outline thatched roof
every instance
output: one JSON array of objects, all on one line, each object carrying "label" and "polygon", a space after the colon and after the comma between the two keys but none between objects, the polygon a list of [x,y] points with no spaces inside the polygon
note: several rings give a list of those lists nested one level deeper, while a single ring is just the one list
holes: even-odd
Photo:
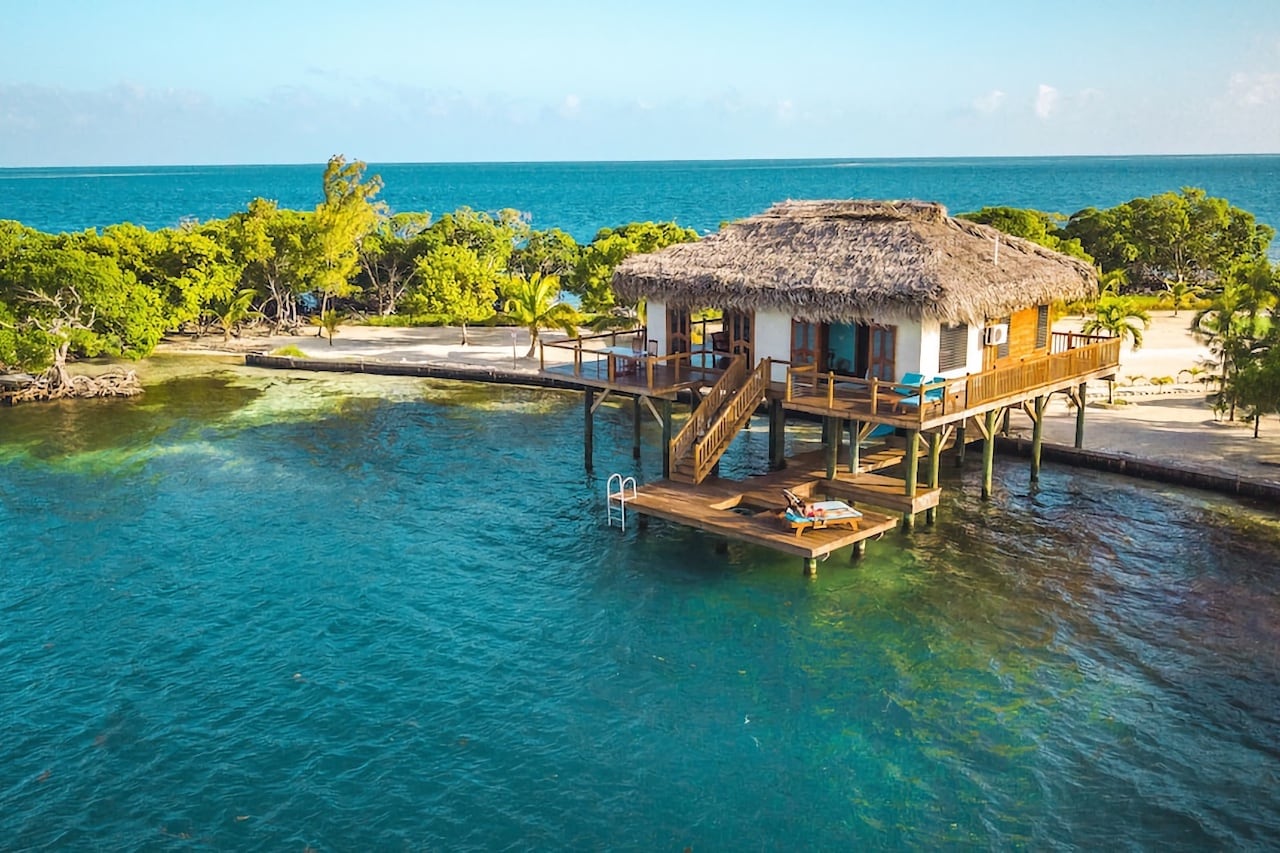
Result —
[{"label": "thatched roof", "polygon": [[630,303],[642,297],[682,306],[751,310],[780,309],[802,319],[818,321],[870,320],[888,315],[934,318],[947,322],[981,323],[1035,305],[1087,297],[1096,292],[1096,274],[1089,264],[986,226],[949,217],[941,204],[915,201],[787,201],[732,224],[698,242],[672,246],[655,253],[630,257],[619,266],[611,283],[620,298]]}]

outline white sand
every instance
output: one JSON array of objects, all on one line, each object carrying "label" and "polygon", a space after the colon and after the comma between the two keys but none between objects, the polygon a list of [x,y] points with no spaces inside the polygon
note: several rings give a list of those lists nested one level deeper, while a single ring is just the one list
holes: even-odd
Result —
[{"label": "white sand", "polygon": [[[1107,398],[1106,383],[1093,383],[1089,390],[1090,405],[1086,414],[1085,447],[1200,469],[1280,482],[1280,415],[1263,418],[1259,439],[1252,438],[1252,425],[1218,422],[1205,400],[1208,388],[1186,371],[1213,363],[1212,353],[1192,338],[1188,329],[1192,314],[1184,311],[1176,317],[1167,311],[1153,312],[1151,325],[1144,333],[1142,347],[1135,351],[1124,347],[1116,396],[1126,404],[1104,409],[1096,405]],[[224,347],[220,336],[163,346],[161,350],[226,352],[271,351],[291,344],[316,359],[364,359],[458,367],[497,367],[535,374],[540,367],[538,359],[526,359],[528,331],[516,330],[505,328],[469,328],[470,346],[462,346],[460,328],[397,328],[343,326],[332,343],[309,330],[300,335],[236,340]],[[1045,429],[1046,441],[1070,446],[1074,442],[1075,414],[1059,394],[1050,406]],[[1016,413],[1010,421],[1014,433],[1030,436],[1030,420]],[[1064,318],[1055,325],[1055,331],[1079,330],[1080,318]],[[548,361],[570,361],[569,351],[546,349]],[[1174,377],[1174,386],[1152,386],[1150,378]],[[543,340],[563,340],[561,333],[544,333]]]}]

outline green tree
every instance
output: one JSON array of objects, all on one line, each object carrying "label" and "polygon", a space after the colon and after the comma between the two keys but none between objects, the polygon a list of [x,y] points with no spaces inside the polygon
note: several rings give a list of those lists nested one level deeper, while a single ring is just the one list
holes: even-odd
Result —
[{"label": "green tree", "polygon": [[[1132,347],[1135,351],[1141,347],[1143,340],[1143,333],[1150,323],[1150,316],[1138,307],[1132,298],[1104,294],[1095,306],[1095,316],[1082,324],[1082,331],[1087,334],[1096,334],[1103,331],[1113,337],[1121,338],[1122,344],[1126,339],[1132,342]],[[1108,386],[1108,401],[1114,404],[1114,381],[1109,381]]]},{"label": "green tree", "polygon": [[556,227],[546,231],[535,231],[530,234],[526,242],[514,250],[508,268],[511,273],[529,278],[538,273],[544,276],[562,277],[572,273],[579,259],[582,250],[572,236]]},{"label": "green tree", "polygon": [[417,260],[417,288],[406,300],[407,307],[415,314],[430,313],[441,315],[448,321],[459,323],[462,328],[462,345],[469,345],[467,324],[485,320],[494,315],[500,277],[494,259],[480,257],[473,249],[459,245],[441,245],[429,251]]},{"label": "green tree", "polygon": [[530,345],[526,357],[531,358],[535,357],[539,333],[542,328],[554,327],[562,329],[571,336],[577,336],[577,312],[572,306],[559,300],[560,290],[559,278],[536,272],[527,278],[518,275],[511,277],[504,288],[505,301],[504,312],[514,321],[528,329],[530,333]]},{"label": "green tree", "polygon": [[253,288],[245,288],[234,294],[213,300],[206,310],[208,314],[220,323],[224,336],[224,342],[229,342],[234,331],[238,336],[238,328],[244,322],[261,314],[253,310],[252,305],[257,293]]},{"label": "green tree", "polygon": [[249,203],[246,211],[234,214],[227,222],[225,236],[234,257],[243,269],[242,285],[256,289],[262,300],[259,310],[273,319],[272,334],[279,334],[284,327],[297,325],[297,295],[308,290],[315,266],[315,257],[309,238],[313,214],[291,210],[281,210],[274,201],[256,198]]},{"label": "green tree", "polygon": [[693,229],[680,227],[673,222],[645,222],[630,224],[617,229],[602,229],[583,251],[566,288],[581,299],[583,310],[593,312],[605,312],[615,304],[611,282],[614,270],[623,260],[634,254],[653,252],[677,243],[697,241],[698,235]]},{"label": "green tree", "polygon": [[398,303],[412,283],[417,269],[415,260],[438,240],[426,234],[431,218],[429,213],[400,213],[382,219],[374,231],[361,242],[359,252],[360,263],[374,300],[373,307],[377,314],[384,316],[394,313]]},{"label": "green tree", "polygon": [[0,299],[7,307],[9,332],[19,346],[13,348],[27,353],[26,367],[49,367],[50,386],[60,387],[70,383],[67,361],[73,355],[91,356],[101,354],[141,357],[149,354],[163,334],[165,326],[165,306],[155,290],[141,285],[132,274],[121,270],[113,259],[75,247],[39,245],[13,253],[0,268]]},{"label": "green tree", "polygon": [[1029,240],[1058,252],[1080,258],[1092,263],[1094,259],[1086,253],[1078,239],[1064,236],[1061,225],[1067,220],[1062,214],[1050,213],[1029,209],[1006,207],[985,207],[975,212],[960,214],[958,218],[964,219],[991,226],[1011,235]]},{"label": "green tree", "polygon": [[327,310],[332,299],[346,297],[355,291],[353,280],[358,268],[361,243],[377,226],[384,207],[372,200],[382,188],[382,181],[377,175],[365,180],[366,163],[356,160],[348,163],[343,155],[334,155],[328,162],[323,177],[324,200],[316,207],[312,222],[311,237],[315,254],[315,268],[312,284],[320,294],[321,313]]}]

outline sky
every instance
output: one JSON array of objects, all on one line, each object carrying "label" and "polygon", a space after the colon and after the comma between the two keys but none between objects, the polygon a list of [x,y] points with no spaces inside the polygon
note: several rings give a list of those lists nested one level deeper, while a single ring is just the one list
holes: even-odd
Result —
[{"label": "sky", "polygon": [[164,0],[0,0],[0,166],[319,163],[336,153],[376,163],[401,162],[1272,153],[1280,151],[1280,11],[1275,0],[1006,2],[755,0],[632,0],[488,0],[341,2],[330,0]]}]

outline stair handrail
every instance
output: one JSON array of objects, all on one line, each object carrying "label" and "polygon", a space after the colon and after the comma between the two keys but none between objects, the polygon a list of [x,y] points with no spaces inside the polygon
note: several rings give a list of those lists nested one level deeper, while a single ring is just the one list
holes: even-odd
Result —
[{"label": "stair handrail", "polygon": [[694,445],[694,481],[698,484],[707,476],[741,429],[745,421],[744,416],[754,412],[764,397],[770,380],[772,364],[771,359],[763,358],[719,412],[704,434]]},{"label": "stair handrail", "polygon": [[706,395],[695,409],[677,435],[671,439],[669,457],[673,466],[693,448],[700,435],[705,433],[721,406],[741,384],[746,372],[745,357],[739,354],[732,356],[730,363]]}]

